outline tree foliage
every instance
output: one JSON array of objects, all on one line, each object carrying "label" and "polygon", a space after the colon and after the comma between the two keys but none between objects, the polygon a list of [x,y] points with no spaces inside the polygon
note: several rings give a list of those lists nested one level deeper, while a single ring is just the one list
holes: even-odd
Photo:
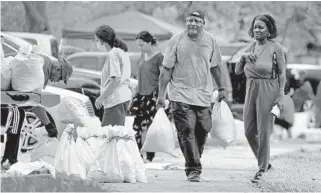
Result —
[{"label": "tree foliage", "polygon": [[130,10],[136,10],[151,15],[175,25],[183,26],[185,16],[192,10],[198,9],[204,12],[206,16],[206,29],[215,35],[220,36],[228,41],[234,40],[237,36],[246,35],[251,22],[255,15],[265,13],[270,14],[276,19],[279,31],[279,40],[292,50],[299,51],[310,41],[321,44],[321,40],[318,34],[318,28],[321,28],[321,2],[307,2],[247,1],[229,1],[225,2],[221,1],[151,1],[137,1],[133,2],[129,1],[122,2],[118,1],[59,1],[37,2],[15,2],[1,1],[1,30],[13,31],[51,32],[60,39],[62,27],[72,26],[107,15],[115,14]]}]

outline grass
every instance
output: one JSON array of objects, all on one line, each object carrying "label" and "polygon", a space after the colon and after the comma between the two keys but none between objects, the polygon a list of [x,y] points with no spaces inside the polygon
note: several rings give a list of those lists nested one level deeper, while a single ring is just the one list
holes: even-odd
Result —
[{"label": "grass", "polygon": [[39,175],[33,176],[33,175],[18,177],[5,177],[1,178],[1,192],[108,192],[108,189],[105,188],[103,189],[100,184],[92,182],[88,180],[83,180],[77,176],[68,176],[62,173],[57,173],[55,179],[50,175]]},{"label": "grass", "polygon": [[273,158],[272,163],[274,168],[270,171],[264,174],[261,180],[258,185],[261,190],[265,192],[321,192],[321,148],[318,150],[308,151],[303,149],[297,152],[279,156]]}]

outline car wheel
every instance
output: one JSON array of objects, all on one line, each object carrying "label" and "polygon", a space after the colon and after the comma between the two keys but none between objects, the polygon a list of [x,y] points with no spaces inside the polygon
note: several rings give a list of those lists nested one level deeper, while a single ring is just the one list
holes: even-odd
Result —
[{"label": "car wheel", "polygon": [[[39,118],[32,112],[26,112],[26,116],[21,130],[20,140],[21,146],[21,152],[23,152],[23,153],[31,150],[34,149],[37,144],[38,141],[40,136],[37,136],[37,129],[44,130],[45,134],[46,132],[44,126]],[[51,119],[50,115],[49,118]]]}]

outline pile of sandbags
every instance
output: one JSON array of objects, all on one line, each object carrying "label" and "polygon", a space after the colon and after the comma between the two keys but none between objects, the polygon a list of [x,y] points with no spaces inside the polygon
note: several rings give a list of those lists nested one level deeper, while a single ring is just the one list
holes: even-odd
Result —
[{"label": "pile of sandbags", "polygon": [[77,139],[74,141],[73,134],[74,130],[71,126],[66,128],[62,136],[55,158],[55,167],[58,171],[67,173],[67,175],[78,175],[82,178],[102,183],[121,183],[126,182],[130,183],[141,182],[147,182],[144,163],[141,157],[135,140],[134,139],[134,133],[132,130],[122,126],[107,126],[103,127],[98,127],[94,128],[80,127],[77,128]]}]

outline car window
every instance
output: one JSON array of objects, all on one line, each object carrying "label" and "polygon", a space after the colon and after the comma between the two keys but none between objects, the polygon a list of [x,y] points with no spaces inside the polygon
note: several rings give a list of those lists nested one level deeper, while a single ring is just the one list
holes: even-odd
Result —
[{"label": "car window", "polygon": [[17,49],[6,43],[3,43],[2,45],[4,53],[4,57],[15,56],[17,53]]},{"label": "car window", "polygon": [[86,57],[82,57],[72,58],[68,60],[76,67],[91,70],[101,70],[100,68],[99,61],[97,57],[93,57],[87,56]]},{"label": "car window", "polygon": [[27,38],[22,38],[27,41],[33,45],[38,45],[36,40],[35,39]]}]

